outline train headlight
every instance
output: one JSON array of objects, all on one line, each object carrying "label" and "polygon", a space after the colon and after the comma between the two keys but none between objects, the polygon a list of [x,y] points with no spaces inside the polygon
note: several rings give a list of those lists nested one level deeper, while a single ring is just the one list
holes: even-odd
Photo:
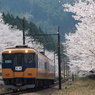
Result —
[{"label": "train headlight", "polygon": [[25,53],[28,53],[28,50],[25,50]]},{"label": "train headlight", "polygon": [[11,51],[8,52],[11,53]]}]

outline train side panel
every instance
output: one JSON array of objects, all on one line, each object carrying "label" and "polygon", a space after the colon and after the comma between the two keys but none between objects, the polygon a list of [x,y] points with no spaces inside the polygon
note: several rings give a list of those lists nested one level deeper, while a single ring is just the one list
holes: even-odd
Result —
[{"label": "train side panel", "polygon": [[38,54],[38,74],[37,78],[39,79],[43,79],[54,80],[55,76],[54,78],[54,65],[53,61],[44,56],[44,58],[42,54]]},{"label": "train side panel", "polygon": [[48,79],[53,79],[54,81],[55,77],[54,66],[54,64],[50,59],[49,62],[49,74]]},{"label": "train side panel", "polygon": [[46,59],[42,54],[38,53],[38,74],[37,79],[47,79],[47,71],[45,66],[46,64]]}]

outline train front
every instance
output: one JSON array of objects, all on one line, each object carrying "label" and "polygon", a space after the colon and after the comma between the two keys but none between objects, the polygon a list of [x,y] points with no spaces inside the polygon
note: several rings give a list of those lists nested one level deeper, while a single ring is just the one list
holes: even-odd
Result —
[{"label": "train front", "polygon": [[5,83],[4,87],[6,88],[15,89],[20,89],[33,88],[35,85],[35,79],[37,75],[36,76],[37,72],[37,62],[34,60],[38,58],[37,57],[34,49],[28,48],[20,48],[16,47],[18,48],[13,48],[7,49],[2,52],[2,77],[4,81],[4,85]]}]

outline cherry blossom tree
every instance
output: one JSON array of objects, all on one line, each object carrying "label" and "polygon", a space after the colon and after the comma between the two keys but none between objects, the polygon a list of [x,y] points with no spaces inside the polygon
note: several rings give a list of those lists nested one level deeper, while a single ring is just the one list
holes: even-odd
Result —
[{"label": "cherry blossom tree", "polygon": [[[77,29],[75,33],[70,33],[65,35],[66,40],[65,45],[66,45],[66,49],[67,53],[66,53],[69,58],[70,61],[69,62],[71,70],[74,74],[77,74],[81,76],[83,75],[84,76],[94,73],[92,74],[95,74],[95,1],[91,0],[83,0],[85,1],[80,0],[78,1],[76,1],[73,5],[69,4],[64,4],[63,6],[65,7],[65,11],[74,13],[73,17],[74,19],[79,21],[79,23],[75,25]],[[75,72],[75,70],[77,67],[78,69]]]}]

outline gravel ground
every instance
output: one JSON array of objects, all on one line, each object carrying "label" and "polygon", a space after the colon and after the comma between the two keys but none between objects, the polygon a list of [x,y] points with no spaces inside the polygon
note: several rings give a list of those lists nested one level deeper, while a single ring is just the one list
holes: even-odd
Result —
[{"label": "gravel ground", "polygon": [[25,94],[20,94],[23,95],[56,95],[54,93],[60,90],[58,90],[58,87],[53,87],[55,88],[50,88],[39,91],[31,93]]}]

